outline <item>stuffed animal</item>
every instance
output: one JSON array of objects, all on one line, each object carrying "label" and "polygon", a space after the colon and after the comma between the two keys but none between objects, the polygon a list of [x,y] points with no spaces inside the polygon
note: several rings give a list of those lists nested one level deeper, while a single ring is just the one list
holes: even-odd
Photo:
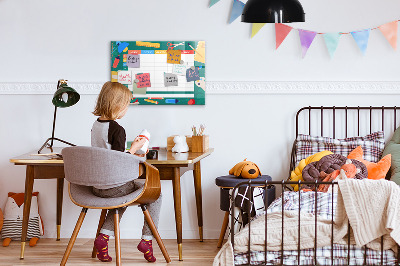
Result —
[{"label": "stuffed animal", "polygon": [[389,170],[391,166],[391,154],[388,154],[383,157],[380,161],[376,163],[367,161],[363,159],[363,150],[361,146],[359,146],[353,150],[348,156],[349,159],[355,159],[365,164],[368,171],[368,179],[373,179],[375,180],[384,179]]},{"label": "stuffed animal", "polygon": [[[23,214],[24,193],[16,193],[10,192],[4,209],[4,220],[3,227],[1,231],[1,235],[3,240],[3,246],[5,247],[9,246],[11,240],[19,240],[20,242],[21,237]],[[38,192],[33,192],[32,196],[30,213],[28,225],[27,239],[30,239],[29,245],[34,247],[42,234],[43,236],[43,224],[39,215],[38,208]]]},{"label": "stuffed animal", "polygon": [[175,144],[176,145],[172,148],[172,152],[179,152],[177,153],[184,152],[188,152],[189,150],[189,148],[186,141],[186,137],[185,136],[181,136],[177,135],[178,136],[175,136],[173,140]]},{"label": "stuffed animal", "polygon": [[1,209],[0,210],[0,231],[1,231],[3,224],[3,213]]},{"label": "stuffed animal", "polygon": [[[323,182],[331,182],[337,179],[342,180],[346,178],[353,178],[362,171],[354,165],[350,159],[349,158],[346,162],[340,169],[336,170],[329,174],[325,174],[324,172],[321,172],[321,176],[324,177]],[[331,189],[331,185],[327,184],[325,185],[320,185],[318,189],[318,192],[327,192]]]},{"label": "stuffed animal", "polygon": [[[294,170],[291,172],[290,181],[299,181],[299,180],[303,181],[302,172],[305,167],[309,164],[313,162],[319,161],[321,158],[327,155],[334,154],[330,151],[326,150],[319,152],[310,156],[305,159],[302,159]],[[299,188],[298,185],[293,184],[291,185],[294,189],[294,191],[298,191]]]},{"label": "stuffed animal", "polygon": [[261,173],[258,166],[254,163],[250,161],[247,161],[247,157],[244,161],[237,163],[229,172],[230,175],[234,175],[238,177],[240,176],[241,177],[250,179],[257,178]]}]

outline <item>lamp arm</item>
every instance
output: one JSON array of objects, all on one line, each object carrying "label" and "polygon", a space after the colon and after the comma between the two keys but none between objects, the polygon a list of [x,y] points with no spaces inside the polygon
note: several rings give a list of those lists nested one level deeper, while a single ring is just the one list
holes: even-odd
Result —
[{"label": "lamp arm", "polygon": [[57,106],[55,106],[54,112],[53,123],[52,132],[51,141],[50,148],[52,148],[53,147],[53,143],[55,132],[56,116],[57,110]]}]

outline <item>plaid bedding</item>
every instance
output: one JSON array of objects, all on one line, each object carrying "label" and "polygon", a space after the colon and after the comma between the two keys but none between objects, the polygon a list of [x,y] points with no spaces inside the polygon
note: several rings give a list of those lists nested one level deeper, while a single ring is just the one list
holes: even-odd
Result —
[{"label": "plaid bedding", "polygon": [[362,147],[364,154],[364,159],[368,161],[375,162],[380,160],[384,147],[384,135],[383,131],[377,131],[379,132],[372,133],[363,137],[354,137],[342,139],[335,139],[327,137],[314,136],[299,134],[296,140],[295,153],[295,165],[298,165],[301,160],[321,151],[326,150],[332,151],[334,153],[340,154],[347,157],[350,152],[358,146]]},{"label": "plaid bedding", "polygon": [[[275,212],[282,211],[282,201],[284,210],[299,210],[303,212],[316,214],[326,219],[332,219],[332,208],[335,215],[336,201],[336,194],[317,192],[317,200],[315,203],[315,192],[295,192],[289,191],[284,193],[283,197],[278,198],[268,207],[267,214]],[[334,259],[333,264],[331,255],[332,247],[328,246],[316,249],[317,261],[317,265],[347,265],[348,253],[348,245],[333,244],[333,253]],[[381,265],[381,252],[362,247],[358,247],[354,245],[350,245],[350,261],[349,265],[365,265],[364,262],[368,265]],[[298,256],[300,259],[300,265],[314,265],[314,249],[305,249],[300,251],[300,257],[295,249],[291,251],[286,250],[283,254],[283,265],[298,265]],[[281,251],[267,251],[267,260],[266,265],[281,265]],[[255,265],[260,264],[265,265],[265,252],[250,252],[250,265]],[[383,253],[383,265],[395,265],[396,259],[394,252],[391,250],[385,250]],[[235,265],[248,265],[248,253],[235,254]],[[265,214],[265,213],[255,216],[253,220]],[[366,258],[363,257],[366,252]]]}]

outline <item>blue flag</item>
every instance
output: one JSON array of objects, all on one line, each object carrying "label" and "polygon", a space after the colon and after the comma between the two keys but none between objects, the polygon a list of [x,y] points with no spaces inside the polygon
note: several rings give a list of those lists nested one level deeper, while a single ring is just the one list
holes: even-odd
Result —
[{"label": "blue flag", "polygon": [[245,5],[244,3],[238,0],[233,0],[233,4],[231,14],[229,21],[229,23],[231,23],[235,20],[240,16],[241,16],[243,9]]},{"label": "blue flag", "polygon": [[352,35],[357,44],[361,51],[363,55],[365,54],[368,44],[369,37],[370,33],[370,29],[365,29],[367,30],[357,31],[351,32]]}]

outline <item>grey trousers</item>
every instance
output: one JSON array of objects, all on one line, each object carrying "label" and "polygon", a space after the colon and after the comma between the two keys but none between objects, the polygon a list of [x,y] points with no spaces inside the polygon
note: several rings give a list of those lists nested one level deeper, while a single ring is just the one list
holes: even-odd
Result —
[{"label": "grey trousers", "polygon": [[[117,187],[106,189],[98,189],[93,187],[92,191],[94,195],[104,198],[108,198],[119,197],[127,195],[137,190],[142,188],[144,186],[144,182],[139,182],[134,180],[122,185]],[[156,227],[158,228],[159,219],[162,201],[162,195],[160,194],[159,198],[154,202],[150,204],[145,204],[153,220]],[[115,209],[110,209],[112,210],[108,210],[105,221],[101,229],[100,233],[102,233],[110,236],[114,236],[114,219]],[[146,221],[144,221],[144,225],[142,231],[142,239],[151,240],[153,236],[150,228]],[[123,208],[118,208],[119,218],[121,219],[127,207],[121,207]]]}]

